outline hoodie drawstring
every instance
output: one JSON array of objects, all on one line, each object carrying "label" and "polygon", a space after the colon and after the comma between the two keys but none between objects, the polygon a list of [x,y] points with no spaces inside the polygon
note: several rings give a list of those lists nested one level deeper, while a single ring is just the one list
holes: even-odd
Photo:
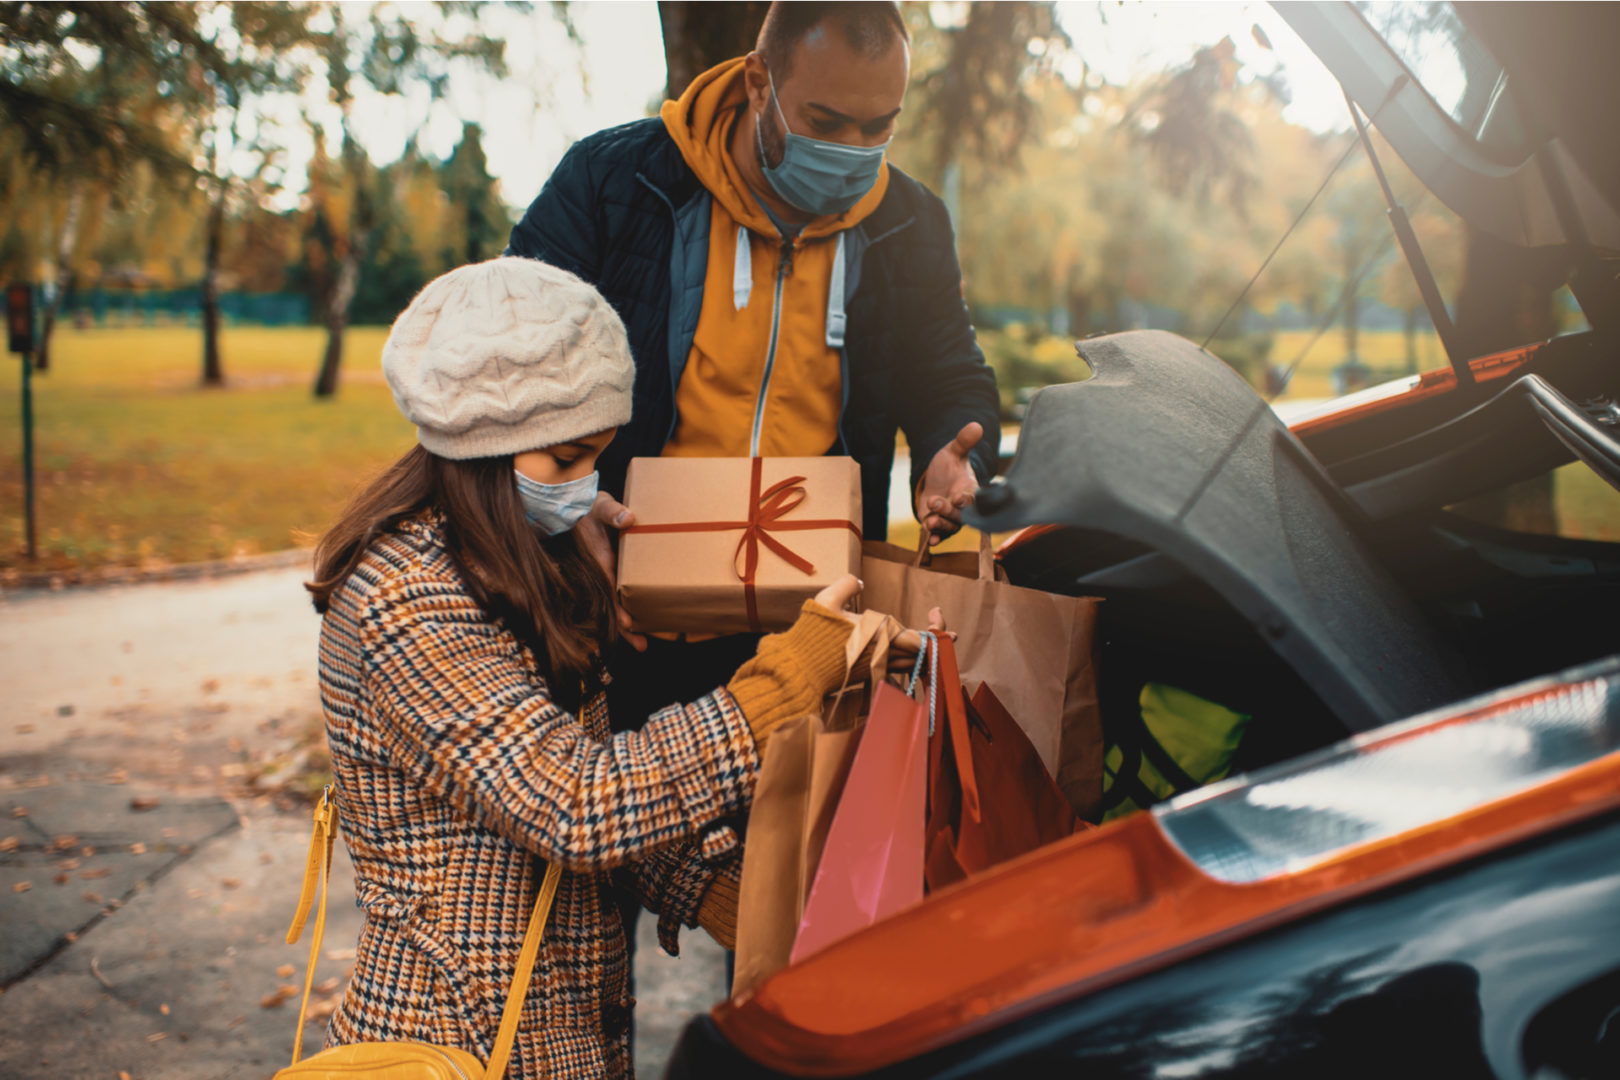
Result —
[{"label": "hoodie drawstring", "polygon": [[846,269],[845,232],[841,231],[837,234],[836,249],[830,277],[829,297],[826,320],[826,344],[829,348],[840,349],[844,347],[846,318],[845,309]]},{"label": "hoodie drawstring", "polygon": [[739,226],[737,234],[733,281],[733,295],[734,309],[740,311],[747,307],[750,299],[752,286],[751,245],[746,227]]}]

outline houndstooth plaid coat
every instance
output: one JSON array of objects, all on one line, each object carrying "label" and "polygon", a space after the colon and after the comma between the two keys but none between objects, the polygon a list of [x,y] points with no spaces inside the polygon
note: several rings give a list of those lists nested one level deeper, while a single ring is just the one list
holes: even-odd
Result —
[{"label": "houndstooth plaid coat", "polygon": [[532,979],[508,1077],[629,1077],[628,956],[623,927],[610,893],[610,874],[639,893],[659,919],[660,941],[674,954],[679,925],[694,926],[700,897],[717,874],[740,874],[740,848],[733,822],[749,805],[760,759],[736,701],[723,688],[691,705],[662,711],[640,731],[610,736],[604,695],[597,695],[574,717],[553,703],[528,651],[469,596],[444,548],[438,520],[428,515],[377,541],[331,602],[320,634],[319,675],[340,813],[364,915],[354,976],[329,1026],[327,1045],[396,1039],[458,1046],[487,1059],[546,860],[556,860],[564,871]]}]

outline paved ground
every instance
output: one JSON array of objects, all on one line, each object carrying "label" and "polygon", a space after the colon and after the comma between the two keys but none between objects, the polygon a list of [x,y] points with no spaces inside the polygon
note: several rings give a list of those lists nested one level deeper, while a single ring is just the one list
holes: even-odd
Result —
[{"label": "paved ground", "polygon": [[[211,1078],[269,1076],[290,1054],[296,1001],[281,1000],[301,979],[306,951],[282,942],[298,888],[308,833],[307,813],[265,793],[320,719],[313,675],[317,621],[298,587],[303,572],[295,567],[205,581],[0,595],[0,1070],[2,1077]],[[643,919],[638,952],[637,1060],[642,1076],[657,1076],[682,1024],[722,994],[721,953],[706,937],[688,935],[679,961],[656,953],[650,919]],[[336,860],[331,918],[317,979],[316,1012],[328,1011],[349,968],[358,923],[347,859]]]}]

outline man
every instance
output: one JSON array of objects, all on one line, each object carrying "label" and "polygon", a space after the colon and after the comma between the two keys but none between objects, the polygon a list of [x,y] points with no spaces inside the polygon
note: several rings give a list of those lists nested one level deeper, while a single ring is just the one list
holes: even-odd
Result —
[{"label": "man", "polygon": [[[999,438],[996,385],[969,325],[949,220],[941,201],[883,159],[901,111],[909,72],[909,37],[896,3],[774,3],[767,14],[755,52],[700,74],[678,100],[664,103],[659,117],[599,132],[572,147],[512,234],[507,253],[537,258],[578,274],[601,290],[626,323],[636,367],[633,416],[600,459],[603,496],[581,533],[611,559],[607,530],[634,520],[620,501],[628,460],[635,456],[807,456],[847,453],[860,463],[866,537],[885,536],[896,429],[904,431],[910,451],[914,510],[935,543],[960,527],[961,510],[992,473]],[[653,643],[654,658],[615,657],[616,723],[636,724],[647,715],[635,689],[668,681],[640,678],[654,662],[694,696],[707,691],[752,651],[752,638],[695,644]]]}]

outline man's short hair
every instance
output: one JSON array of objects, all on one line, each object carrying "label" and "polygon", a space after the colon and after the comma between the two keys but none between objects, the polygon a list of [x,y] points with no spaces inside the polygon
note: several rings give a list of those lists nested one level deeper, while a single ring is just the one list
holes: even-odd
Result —
[{"label": "man's short hair", "polygon": [[871,59],[884,55],[896,41],[908,43],[911,39],[897,2],[807,2],[776,0],[768,9],[755,48],[763,57],[774,78],[784,80],[790,75],[793,49],[810,31],[825,21],[839,32],[856,55]]}]

